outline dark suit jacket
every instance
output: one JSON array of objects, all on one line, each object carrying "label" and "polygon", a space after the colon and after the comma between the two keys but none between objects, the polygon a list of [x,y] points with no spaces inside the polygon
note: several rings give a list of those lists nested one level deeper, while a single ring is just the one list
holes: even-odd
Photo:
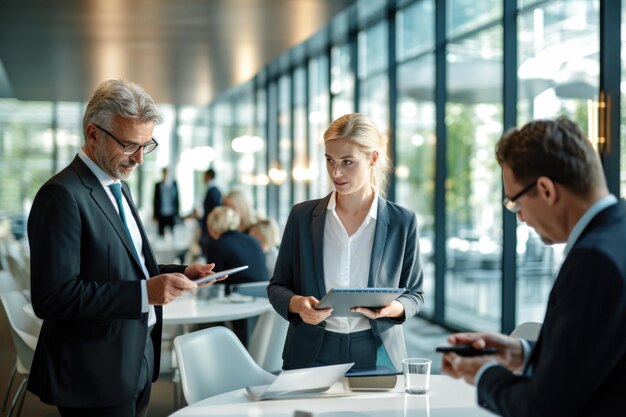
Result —
[{"label": "dark suit jacket", "polygon": [[[141,313],[141,280],[144,276],[139,263],[134,254],[130,239],[116,210],[101,183],[77,155],[71,164],[44,184],[35,197],[28,221],[28,231],[31,256],[31,296],[35,313],[44,320],[31,368],[28,389],[47,403],[71,407],[99,407],[116,405],[131,401],[136,389],[147,336],[147,313]],[[123,184],[123,191],[129,202],[142,235],[143,251],[150,277],[166,271],[184,272],[184,266],[158,266],[130,196],[127,185]],[[155,307],[158,321],[152,332],[155,354],[154,381],[159,372],[162,308]]]},{"label": "dark suit jacket", "polygon": [[204,255],[209,263],[215,263],[214,271],[219,271],[245,265],[249,265],[248,269],[229,276],[222,284],[229,285],[269,280],[269,278],[265,264],[265,256],[257,239],[249,235],[236,231],[225,232],[218,240],[211,240]]},{"label": "dark suit jacket", "polygon": [[[313,296],[320,300],[326,293],[323,265],[323,235],[329,195],[322,199],[308,201],[294,206],[288,218],[273,276],[268,287],[268,294],[270,301],[277,312],[290,322],[288,333],[283,354],[284,369],[307,367],[316,359],[323,337],[325,323],[315,326],[304,323],[298,315],[288,312],[289,301],[294,295]],[[379,197],[377,219],[368,280],[368,287],[405,287],[408,291],[397,300],[403,304],[405,311],[405,320],[414,316],[423,304],[422,282],[423,278],[420,257],[416,215],[412,212]],[[401,325],[403,321],[384,318],[370,322],[375,336],[380,337],[394,365],[401,371],[401,361],[407,354]]]},{"label": "dark suit jacket", "polygon": [[557,417],[562,416],[610,416],[623,415],[626,409],[626,204],[623,200],[599,212],[585,229],[565,259],[550,294],[542,330],[529,359],[529,367],[523,376],[517,376],[498,366],[488,369],[479,380],[478,393],[480,405],[503,416]]},{"label": "dark suit jacket", "polygon": [[[153,216],[158,217],[162,216],[161,212],[161,208],[162,204],[161,199],[162,185],[164,185],[164,181],[161,181],[155,184],[153,202]],[[173,200],[172,204],[174,208],[174,212],[172,215],[179,218],[179,197],[177,183],[176,181],[172,181],[173,193]]]}]

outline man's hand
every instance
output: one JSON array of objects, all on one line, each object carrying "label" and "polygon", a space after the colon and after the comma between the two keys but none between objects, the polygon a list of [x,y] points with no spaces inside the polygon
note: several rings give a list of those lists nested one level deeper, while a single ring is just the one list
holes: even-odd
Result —
[{"label": "man's hand", "polygon": [[481,332],[477,333],[460,333],[454,334],[448,337],[448,341],[451,345],[464,344],[469,344],[478,349],[482,349],[489,347],[497,349],[495,355],[472,357],[462,357],[454,353],[447,353],[443,355],[442,362],[442,371],[451,376],[457,378],[462,378],[473,385],[476,373],[484,364],[495,359],[501,365],[512,371],[514,371],[522,367],[523,363],[523,350],[519,339],[496,333],[488,333]]},{"label": "man's hand", "polygon": [[[192,280],[196,280],[208,276],[215,273],[213,269],[215,265],[214,263],[207,264],[195,263],[190,265],[186,268],[184,273],[186,277]],[[198,285],[199,288],[205,287],[211,285],[216,282],[226,279],[228,275],[216,279],[215,281],[209,281]]]},{"label": "man's hand", "polygon": [[163,274],[152,277],[146,281],[148,299],[148,303],[154,305],[165,305],[172,301],[186,291],[190,291],[196,289],[198,286],[184,275],[179,273],[172,273],[170,274]]},{"label": "man's hand", "polygon": [[318,310],[314,308],[319,302],[315,297],[311,296],[305,297],[296,295],[291,298],[289,305],[289,310],[290,312],[299,314],[303,321],[308,324],[316,325],[327,319],[332,314],[332,308],[327,308]]},{"label": "man's hand", "polygon": [[355,307],[350,310],[353,312],[359,313],[369,319],[376,319],[384,317],[401,318],[404,316],[404,307],[399,301],[395,300],[390,303],[390,304],[379,309],[375,310],[365,307]]}]

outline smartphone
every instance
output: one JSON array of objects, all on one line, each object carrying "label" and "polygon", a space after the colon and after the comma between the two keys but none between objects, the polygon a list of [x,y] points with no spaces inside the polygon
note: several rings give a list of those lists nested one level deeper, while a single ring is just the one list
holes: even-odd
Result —
[{"label": "smartphone", "polygon": [[467,357],[471,357],[487,355],[492,355],[496,353],[496,348],[491,348],[477,349],[473,347],[469,344],[458,344],[460,345],[442,346],[436,348],[436,352],[443,353],[448,353],[453,352],[460,356]]},{"label": "smartphone", "polygon": [[231,275],[238,272],[248,269],[248,265],[245,265],[234,268],[217,272],[213,274],[194,280],[195,284],[201,284],[215,280],[226,275]]}]

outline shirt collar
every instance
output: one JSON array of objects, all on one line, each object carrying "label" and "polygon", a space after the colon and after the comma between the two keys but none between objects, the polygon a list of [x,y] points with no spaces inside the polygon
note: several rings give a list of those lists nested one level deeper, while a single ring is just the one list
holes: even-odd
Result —
[{"label": "shirt collar", "polygon": [[[378,208],[378,202],[379,196],[377,192],[374,198],[369,209],[367,216],[374,220],[378,219],[377,218]],[[335,211],[336,207],[336,191],[332,191],[327,207],[327,210],[331,211]]]},{"label": "shirt collar", "polygon": [[116,179],[113,179],[92,160],[87,156],[83,149],[81,149],[78,154],[80,158],[94,174],[98,180],[102,185],[105,189],[110,185],[115,183],[119,183],[120,181]]},{"label": "shirt collar", "polygon": [[567,255],[586,227],[597,214],[604,209],[612,205],[617,203],[617,199],[614,195],[610,194],[597,200],[581,217],[575,225],[568,237],[566,245],[564,249],[564,255]]}]

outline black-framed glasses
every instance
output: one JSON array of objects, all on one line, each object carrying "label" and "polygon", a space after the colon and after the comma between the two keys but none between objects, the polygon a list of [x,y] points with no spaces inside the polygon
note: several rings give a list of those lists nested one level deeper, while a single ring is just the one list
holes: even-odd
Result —
[{"label": "black-framed glasses", "polygon": [[519,192],[513,196],[504,198],[503,203],[505,208],[513,213],[519,212],[520,206],[517,200],[523,196],[526,193],[532,189],[537,185],[537,179],[532,182]]},{"label": "black-framed glasses", "polygon": [[132,144],[124,144],[113,135],[105,129],[95,124],[94,126],[103,131],[114,140],[121,146],[123,147],[123,153],[126,155],[131,155],[137,152],[141,148],[143,148],[143,153],[148,154],[156,149],[159,143],[153,138],[149,141],[143,145],[131,143]]}]

